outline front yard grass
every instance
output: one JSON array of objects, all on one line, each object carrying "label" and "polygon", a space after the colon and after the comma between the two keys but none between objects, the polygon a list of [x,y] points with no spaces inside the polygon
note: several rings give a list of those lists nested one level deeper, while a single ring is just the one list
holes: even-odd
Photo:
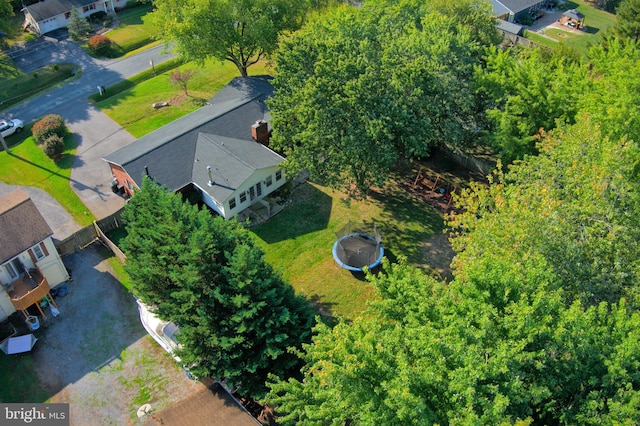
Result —
[{"label": "front yard grass", "polygon": [[[144,46],[150,45],[155,43],[155,37],[158,33],[158,29],[153,25],[144,21],[143,17],[153,10],[153,5],[149,3],[131,8],[127,8],[117,13],[119,22],[118,27],[104,34],[113,42],[110,57],[114,58],[121,57]],[[86,41],[82,44],[86,49]],[[85,50],[90,54],[93,54],[87,49]]]},{"label": "front yard grass", "polygon": [[6,138],[11,152],[0,151],[0,181],[10,185],[29,186],[39,188],[53,196],[69,213],[78,224],[82,226],[90,225],[95,218],[87,209],[82,202],[71,188],[74,183],[69,181],[76,150],[76,141],[70,133],[65,136],[65,151],[63,157],[55,162],[47,157],[40,146],[36,144],[30,133],[32,127],[28,126],[19,134]]},{"label": "front yard grass", "polygon": [[[130,89],[121,92],[104,100],[97,102],[97,107],[118,123],[134,136],[138,138],[199,108],[223,87],[238,75],[238,69],[228,61],[221,63],[215,60],[209,60],[201,67],[191,62],[176,68],[180,70],[191,69],[197,72],[188,84],[188,96],[182,91],[171,84],[170,76],[174,69],[162,73],[141,83]],[[267,63],[259,63],[250,68],[251,75],[267,74],[269,70]],[[169,106],[157,109],[152,108],[153,103],[167,101]]]},{"label": "front yard grass", "polygon": [[66,80],[74,77],[79,69],[76,65],[69,63],[64,63],[45,66],[26,74],[19,70],[8,56],[1,56],[0,61],[0,109],[6,109],[44,90],[46,90]]}]

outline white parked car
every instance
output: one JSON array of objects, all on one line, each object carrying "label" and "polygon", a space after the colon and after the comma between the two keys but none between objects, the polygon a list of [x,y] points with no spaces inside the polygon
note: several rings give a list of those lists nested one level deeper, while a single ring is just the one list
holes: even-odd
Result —
[{"label": "white parked car", "polygon": [[0,119],[0,132],[3,137],[7,137],[15,133],[18,133],[22,131],[24,127],[24,125],[22,121],[18,119]]},{"label": "white parked car", "polygon": [[157,315],[150,311],[148,307],[138,299],[137,301],[139,313],[142,325],[145,329],[162,348],[166,351],[184,368],[185,372],[189,378],[194,378],[182,364],[181,359],[174,353],[180,346],[177,340],[176,336],[179,330],[178,326],[172,322],[164,321],[160,319]]}]

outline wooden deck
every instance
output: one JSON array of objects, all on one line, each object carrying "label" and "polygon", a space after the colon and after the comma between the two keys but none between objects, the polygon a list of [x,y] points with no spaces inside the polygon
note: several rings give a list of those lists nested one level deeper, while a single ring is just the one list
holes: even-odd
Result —
[{"label": "wooden deck", "polygon": [[19,279],[13,282],[13,290],[9,291],[9,295],[16,310],[21,310],[26,318],[28,315],[26,311],[29,307],[35,304],[43,318],[46,316],[40,307],[40,302],[44,297],[48,296],[49,301],[57,308],[57,306],[50,295],[50,287],[46,279],[41,275],[39,271],[30,272],[30,276],[26,274]]}]

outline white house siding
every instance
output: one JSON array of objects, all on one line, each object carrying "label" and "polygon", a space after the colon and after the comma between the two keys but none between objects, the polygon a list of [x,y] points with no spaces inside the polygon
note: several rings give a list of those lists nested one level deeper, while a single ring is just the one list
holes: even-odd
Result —
[{"label": "white house siding", "polygon": [[226,217],[224,209],[222,204],[216,202],[206,191],[206,189],[198,188],[201,190],[203,201],[204,203],[215,211],[223,217]]},{"label": "white house siding", "polygon": [[16,311],[8,295],[4,290],[0,290],[0,322],[6,320],[10,314]]},{"label": "white house siding", "polygon": [[[283,172],[281,172],[281,179],[276,181],[276,172],[279,170],[277,166],[272,167],[263,169],[257,171],[242,185],[225,201],[224,206],[229,210],[229,202],[232,197],[235,197],[236,201],[236,207],[230,212],[227,218],[231,218],[244,210],[254,204],[257,200],[262,199],[281,187],[287,182]],[[258,196],[256,195],[253,201],[250,196],[250,188],[255,188],[257,182],[261,182],[262,194]],[[241,202],[240,194],[245,191],[246,197],[245,202]],[[268,176],[271,176],[272,182],[270,186],[265,185]]]},{"label": "white house siding", "polygon": [[[200,188],[202,191],[203,202],[226,219],[230,219],[259,200],[264,198],[285,184],[286,180],[284,172],[281,172],[281,179],[276,181],[276,172],[279,170],[277,166],[262,169],[255,172],[226,199],[223,203],[217,202],[208,194],[206,189]],[[255,191],[255,186],[260,181],[262,193],[259,197]],[[236,207],[230,210],[229,201],[233,196],[236,200]],[[245,191],[246,197],[245,202],[241,202],[240,194]],[[253,186],[255,197],[251,199],[250,194],[250,190]],[[270,175],[272,183],[269,187],[266,183]]]},{"label": "white house siding", "polygon": [[69,280],[69,276],[65,266],[56,249],[51,237],[49,237],[44,241],[48,254],[49,255],[37,262],[37,266],[49,284],[51,288]]}]

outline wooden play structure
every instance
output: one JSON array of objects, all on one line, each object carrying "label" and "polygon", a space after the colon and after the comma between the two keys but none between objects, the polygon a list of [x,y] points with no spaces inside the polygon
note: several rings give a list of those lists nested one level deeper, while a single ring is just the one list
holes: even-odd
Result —
[{"label": "wooden play structure", "polygon": [[430,171],[421,165],[413,182],[413,190],[419,190],[420,188],[425,196],[431,199],[436,199],[447,209],[451,208],[452,196],[458,190],[457,185],[448,181],[446,178],[439,173]]}]

